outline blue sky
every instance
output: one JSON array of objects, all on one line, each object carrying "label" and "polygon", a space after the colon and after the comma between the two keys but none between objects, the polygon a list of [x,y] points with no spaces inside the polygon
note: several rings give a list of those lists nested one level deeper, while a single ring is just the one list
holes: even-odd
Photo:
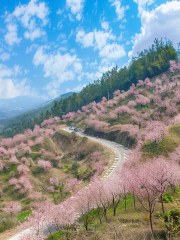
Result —
[{"label": "blue sky", "polygon": [[46,99],[52,99],[63,93],[70,91],[79,91],[87,84],[101,77],[102,73],[117,65],[121,67],[128,64],[133,56],[138,52],[150,46],[155,38],[165,37],[171,40],[175,47],[180,40],[180,1],[145,0],[45,0],[8,0],[0,2],[0,98],[11,98],[22,95],[28,95],[41,96]]}]

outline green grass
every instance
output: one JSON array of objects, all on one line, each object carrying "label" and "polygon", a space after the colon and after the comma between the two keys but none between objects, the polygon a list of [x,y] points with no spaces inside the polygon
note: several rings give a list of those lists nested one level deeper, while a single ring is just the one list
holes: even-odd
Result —
[{"label": "green grass", "polygon": [[179,137],[180,137],[180,123],[177,123],[169,127],[169,131],[170,133],[175,135]]},{"label": "green grass", "polygon": [[17,215],[17,220],[21,222],[23,222],[27,216],[29,216],[31,214],[32,210],[29,210],[23,213],[19,213],[21,214]]},{"label": "green grass", "polygon": [[35,160],[40,157],[42,156],[42,154],[38,152],[33,152],[29,154],[28,157],[29,158],[33,158],[31,159]]},{"label": "green grass", "polygon": [[16,174],[17,170],[17,167],[19,166],[15,165],[11,165],[10,168],[11,169],[6,169],[5,167],[1,173],[0,171],[0,177],[2,177],[2,176],[6,179],[10,178],[9,177],[9,173],[12,171],[14,171]]},{"label": "green grass", "polygon": [[39,144],[37,144],[31,147],[32,152],[39,152],[40,150],[41,145]]},{"label": "green grass", "polygon": [[[49,235],[48,240],[54,239],[52,240],[66,239],[65,235],[66,237],[66,233],[65,232],[61,232],[57,231],[58,232],[55,232],[51,235]],[[70,233],[68,233],[68,236],[70,236]]]},{"label": "green grass", "polygon": [[117,119],[113,120],[114,119],[110,119],[108,122],[112,125],[121,124],[132,124],[131,115],[127,114],[122,114],[124,115],[119,115]]},{"label": "green grass", "polygon": [[178,147],[178,143],[173,139],[169,138],[164,138],[163,140],[158,143],[154,142],[152,142],[148,144],[143,147],[143,152],[151,153],[153,155],[162,155],[167,156],[169,152],[170,153],[172,152]]}]

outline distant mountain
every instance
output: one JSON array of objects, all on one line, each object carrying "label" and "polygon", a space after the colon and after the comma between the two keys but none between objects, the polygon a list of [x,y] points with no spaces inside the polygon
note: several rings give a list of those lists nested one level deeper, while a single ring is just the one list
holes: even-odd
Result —
[{"label": "distant mountain", "polygon": [[[37,117],[42,113],[46,113],[46,111],[51,110],[54,104],[54,101],[60,101],[61,98],[67,98],[72,95],[73,95],[73,92],[69,92],[64,94],[63,94],[56,98],[45,102],[40,102],[37,98],[37,105],[35,105],[35,100],[34,103],[32,98],[32,102],[30,105],[30,96],[28,101],[27,99],[29,98],[24,98],[24,101],[26,101],[27,105],[26,104],[27,108],[25,108],[25,103],[20,103],[20,98],[22,102],[23,100],[23,98],[17,97],[18,99],[16,103],[20,105],[23,110],[17,109],[15,107],[15,103],[16,97],[14,101],[12,101],[12,106],[10,106],[10,101],[4,102],[0,100],[0,104],[2,103],[2,105],[0,105],[0,133],[3,130],[10,129],[19,125],[33,118]],[[8,109],[8,103],[9,105],[9,109],[11,110],[5,110],[7,111],[3,112],[1,106],[3,106],[3,104],[7,107],[3,109]],[[9,116],[14,113],[14,117],[7,117],[8,116]],[[19,110],[20,111],[22,111],[21,114],[18,115]],[[33,104],[38,107],[36,107],[32,108]],[[3,118],[1,117],[2,115],[5,116],[7,116]],[[3,114],[1,115],[1,111]],[[13,99],[8,99],[11,100]],[[14,104],[14,109],[13,107]],[[29,106],[29,110],[28,108]]]},{"label": "distant mountain", "polygon": [[0,119],[5,119],[13,117],[27,111],[40,107],[45,101],[44,99],[40,97],[24,96],[18,96],[18,97],[11,99],[0,99]]}]

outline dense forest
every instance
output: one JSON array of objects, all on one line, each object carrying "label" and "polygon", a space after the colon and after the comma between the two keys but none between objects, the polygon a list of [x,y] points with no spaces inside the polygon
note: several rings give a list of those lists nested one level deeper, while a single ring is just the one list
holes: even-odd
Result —
[{"label": "dense forest", "polygon": [[40,116],[30,120],[21,124],[15,128],[1,132],[2,137],[12,137],[17,134],[28,128],[33,128],[35,124],[39,124],[45,119],[47,119],[51,116],[61,116],[71,111],[76,111],[85,105],[93,101],[99,102],[104,95],[109,101],[113,96],[113,92],[118,89],[126,91],[132,84],[132,83],[136,84],[140,78],[141,79],[144,80],[146,77],[151,78],[168,70],[170,66],[169,61],[172,60],[178,61],[178,54],[173,46],[172,42],[168,40],[164,43],[161,38],[161,40],[155,39],[154,44],[147,50],[142,51],[136,55],[138,57],[133,57],[129,67],[124,67],[120,69],[117,66],[103,74],[101,78],[88,85],[79,93],[75,93],[71,96],[67,98],[59,100],[59,102],[55,101],[53,106],[51,110],[46,112],[46,114],[40,114]]}]

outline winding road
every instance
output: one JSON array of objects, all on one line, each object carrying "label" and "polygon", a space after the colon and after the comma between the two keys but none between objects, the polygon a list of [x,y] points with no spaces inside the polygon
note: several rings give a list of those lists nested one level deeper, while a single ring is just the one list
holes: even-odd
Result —
[{"label": "winding road", "polygon": [[[86,137],[91,140],[97,142],[113,151],[115,155],[115,158],[112,164],[108,169],[109,170],[105,171],[101,178],[101,180],[102,180],[114,174],[115,172],[115,170],[120,169],[125,159],[129,157],[128,156],[129,150],[123,146],[117,143],[107,140],[96,137],[85,135],[85,134],[81,132],[77,132],[77,135],[81,137]],[[19,238],[21,234],[26,232],[26,233],[30,232],[30,229],[27,229],[9,238],[5,238],[3,239],[14,240],[19,240]],[[69,130],[69,128],[64,128],[63,130],[70,133],[74,130]],[[0,235],[0,240],[1,240],[1,236]]]}]

